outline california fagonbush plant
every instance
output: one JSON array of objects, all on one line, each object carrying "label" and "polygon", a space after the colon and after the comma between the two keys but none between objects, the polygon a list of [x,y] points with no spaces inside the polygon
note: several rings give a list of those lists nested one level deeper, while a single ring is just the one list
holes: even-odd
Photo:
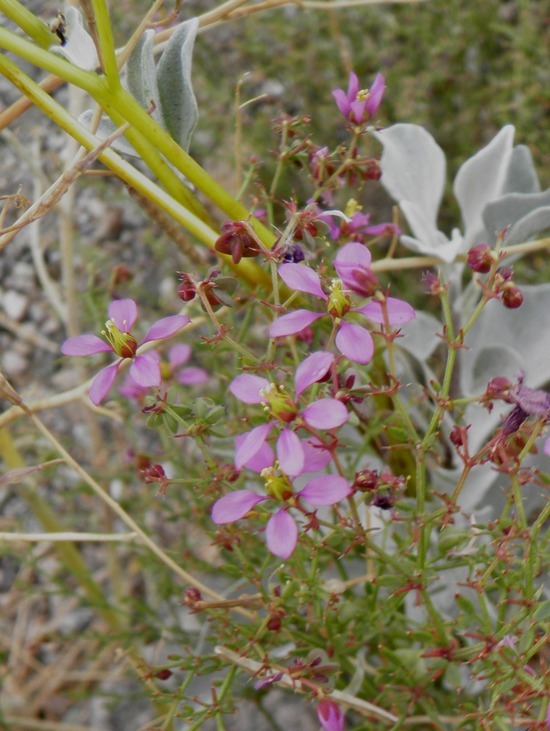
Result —
[{"label": "california fagonbush plant", "polygon": [[[70,331],[60,344],[59,363],[66,369],[79,356],[81,386],[37,405],[21,398],[4,378],[3,396],[11,402],[3,423],[22,417],[47,440],[61,462],[117,516],[114,532],[132,531],[115,562],[146,561],[151,584],[163,585],[163,601],[146,620],[166,645],[151,661],[146,633],[129,632],[124,616],[136,610],[116,594],[86,599],[107,624],[106,641],[126,652],[153,708],[150,729],[233,728],[244,697],[261,707],[272,692],[295,696],[297,719],[303,713],[322,729],[550,729],[547,677],[548,545],[545,534],[550,447],[544,436],[549,417],[550,285],[524,285],[514,271],[515,262],[549,246],[550,191],[541,191],[529,149],[515,143],[511,124],[461,165],[452,187],[461,218],[451,232],[438,230],[438,213],[446,182],[446,155],[426,129],[406,122],[385,127],[380,122],[387,82],[381,72],[366,82],[352,72],[332,94],[342,139],[315,140],[306,117],[278,116],[267,149],[277,149],[275,176],[266,187],[256,158],[242,170],[240,190],[225,190],[192,157],[192,135],[201,126],[193,85],[192,55],[199,28],[232,15],[229,6],[157,28],[151,18],[115,53],[106,3],[100,0],[69,8],[52,30],[16,1],[0,2],[0,9],[22,32],[0,28],[0,72],[85,150],[43,202],[41,216],[91,167],[106,167],[179,244],[185,265],[173,268],[173,296],[152,308],[122,277],[112,291],[70,294],[99,326]],[[74,456],[75,447],[44,426],[39,410],[83,398],[99,421],[117,418],[119,439],[103,446],[142,509],[104,489],[102,476]],[[87,92],[91,108],[74,117],[18,66],[21,59]],[[374,185],[395,201],[395,218],[385,221],[368,202]],[[32,207],[2,231],[2,247],[34,217]],[[284,190],[280,180],[291,169],[307,195]],[[172,616],[176,609],[186,617],[184,630]],[[168,530],[169,542],[157,532],[156,522]],[[266,722],[279,729],[277,714]]]}]

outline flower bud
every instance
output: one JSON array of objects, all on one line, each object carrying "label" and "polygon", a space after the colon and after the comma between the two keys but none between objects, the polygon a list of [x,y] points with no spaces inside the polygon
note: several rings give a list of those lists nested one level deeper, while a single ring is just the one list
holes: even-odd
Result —
[{"label": "flower bud", "polygon": [[376,470],[365,469],[355,474],[355,479],[353,483],[353,489],[364,492],[374,490],[378,487],[379,476]]},{"label": "flower bud", "polygon": [[446,288],[442,283],[438,276],[431,272],[424,272],[421,278],[424,285],[425,289],[428,294],[436,296],[440,296],[445,293]]},{"label": "flower bud", "polygon": [[515,309],[520,307],[523,302],[523,295],[520,289],[511,281],[508,281],[504,287],[501,295],[504,306],[510,309]]},{"label": "flower bud", "polygon": [[481,273],[485,273],[489,272],[494,260],[492,247],[488,243],[483,243],[472,248],[468,251],[467,258],[467,264],[473,272]]},{"label": "flower bud", "polygon": [[395,502],[395,496],[388,494],[382,494],[376,496],[371,503],[373,507],[377,507],[383,510],[389,510],[394,506]]},{"label": "flower bud", "polygon": [[155,677],[160,680],[165,680],[169,679],[172,675],[172,671],[167,668],[163,668],[155,673]]},{"label": "flower bud", "polygon": [[193,300],[197,294],[196,286],[191,277],[187,274],[183,272],[177,272],[181,277],[181,282],[178,288],[178,297],[185,302]]},{"label": "flower bud", "polygon": [[382,176],[382,171],[378,160],[373,158],[366,161],[365,168],[363,172],[363,178],[367,180],[378,181]]},{"label": "flower bud", "polygon": [[242,257],[248,258],[255,257],[261,252],[254,238],[251,234],[248,225],[243,221],[227,221],[222,226],[222,232],[216,242],[214,247],[216,251],[231,256],[234,264],[238,264]]}]

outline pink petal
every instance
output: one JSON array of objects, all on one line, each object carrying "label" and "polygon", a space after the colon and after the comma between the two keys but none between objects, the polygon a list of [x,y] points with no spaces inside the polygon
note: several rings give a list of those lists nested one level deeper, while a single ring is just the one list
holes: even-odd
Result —
[{"label": "pink petal", "polygon": [[308,356],[298,367],[295,374],[295,382],[296,396],[298,396],[308,387],[312,384],[324,378],[329,370],[334,360],[334,354],[323,351],[317,351]]},{"label": "pink petal", "polygon": [[295,548],[298,536],[298,528],[293,518],[282,508],[270,518],[266,527],[266,543],[271,553],[281,558],[286,559],[291,555]]},{"label": "pink petal", "polygon": [[253,404],[259,404],[265,401],[265,397],[261,392],[269,386],[269,381],[265,378],[250,374],[245,373],[238,376],[231,382],[229,389],[233,395],[244,403]]},{"label": "pink petal", "polygon": [[282,316],[273,322],[270,327],[269,332],[270,337],[282,337],[294,334],[299,333],[318,319],[324,316],[322,313],[315,313],[308,310],[301,309]]},{"label": "pink petal", "polygon": [[223,524],[235,521],[243,518],[257,503],[268,499],[246,490],[240,490],[226,495],[214,503],[211,513],[212,520],[217,524]]},{"label": "pink petal", "polygon": [[379,107],[386,89],[386,84],[384,76],[380,73],[378,73],[369,91],[369,95],[366,104],[366,108],[369,118],[375,114]]},{"label": "pink petal", "polygon": [[322,446],[321,443],[314,439],[310,439],[302,441],[302,448],[304,452],[305,459],[302,473],[309,473],[321,471],[329,464],[332,459],[330,451]]},{"label": "pink petal", "polygon": [[77,357],[112,351],[111,346],[93,334],[86,334],[78,336],[72,337],[64,341],[61,346],[61,353],[68,356],[77,356]]},{"label": "pink petal", "polygon": [[185,367],[175,375],[175,380],[184,385],[191,386],[203,384],[207,382],[209,377],[207,371],[199,367]]},{"label": "pink petal", "polygon": [[548,456],[550,456],[550,438],[547,438],[544,443],[543,448],[543,453]]},{"label": "pink petal", "polygon": [[[413,307],[406,302],[396,298],[388,297],[386,303],[389,325],[400,325],[405,324],[416,317],[416,313]],[[376,301],[372,301],[363,307],[357,309],[356,311],[362,313],[372,321],[380,324],[384,324],[384,314],[381,302]]]},{"label": "pink petal", "polygon": [[101,403],[114,383],[119,367],[123,360],[119,360],[114,364],[100,370],[92,382],[89,391],[89,397],[93,404],[97,406]]},{"label": "pink petal", "polygon": [[356,124],[363,124],[368,119],[366,112],[367,100],[356,100],[351,103],[350,108],[351,106],[349,118],[352,122]]},{"label": "pink petal", "polygon": [[144,339],[143,343],[149,342],[155,340],[163,340],[171,337],[186,326],[190,321],[189,317],[181,315],[174,315],[159,320],[151,326]]},{"label": "pink petal", "polygon": [[344,478],[338,475],[325,474],[313,478],[307,484],[298,494],[314,506],[321,506],[332,505],[340,501],[351,493],[352,489],[350,483]]},{"label": "pink petal", "polygon": [[[264,442],[260,448],[252,458],[246,462],[243,466],[259,474],[264,469],[273,465],[275,457],[274,451],[268,443]],[[235,444],[237,449],[241,446],[246,438],[247,434],[242,434],[235,437]]]},{"label": "pink petal", "polygon": [[326,398],[315,401],[301,413],[308,425],[318,429],[330,429],[338,427],[345,423],[349,417],[348,411],[343,403],[335,399]]},{"label": "pink petal", "polygon": [[339,250],[334,260],[334,266],[340,278],[346,283],[347,280],[353,280],[353,270],[370,269],[372,258],[369,249],[359,242],[350,242]]},{"label": "pink petal", "polygon": [[400,236],[402,232],[399,226],[392,223],[382,223],[366,227],[363,232],[372,236]]},{"label": "pink petal", "polygon": [[308,293],[326,300],[328,299],[327,295],[323,292],[318,274],[307,266],[300,264],[288,263],[280,265],[278,272],[281,277],[287,286],[291,289]]},{"label": "pink petal", "polygon": [[328,699],[322,699],[317,706],[317,715],[322,727],[322,731],[343,731],[344,727],[344,715],[340,707],[335,703]]},{"label": "pink petal", "polygon": [[366,364],[370,362],[374,354],[374,343],[371,335],[367,330],[360,326],[346,322],[342,322],[335,339],[337,349],[352,361],[361,364]]},{"label": "pink petal", "polygon": [[287,428],[282,431],[278,438],[276,447],[279,464],[283,472],[292,477],[299,475],[303,469],[304,463],[304,454],[301,441],[293,431]]},{"label": "pink petal", "polygon": [[349,76],[348,87],[347,95],[349,100],[352,101],[356,98],[359,91],[359,80],[355,72],[351,71]]},{"label": "pink petal", "polygon": [[192,353],[192,349],[190,345],[186,343],[179,343],[170,348],[168,355],[168,360],[169,364],[172,368],[176,368],[177,366],[185,364],[190,358]]},{"label": "pink petal", "polygon": [[147,393],[148,389],[142,387],[133,380],[129,373],[128,373],[122,385],[118,390],[120,394],[129,399],[132,399],[138,401]]},{"label": "pink petal", "polygon": [[262,447],[273,426],[272,422],[255,427],[247,433],[244,440],[237,448],[235,456],[235,466],[239,469],[246,465],[259,451]]},{"label": "pink petal", "polygon": [[140,386],[144,388],[157,387],[161,385],[161,374],[158,361],[151,352],[146,354],[137,356],[132,364],[130,368],[130,375],[135,382]]},{"label": "pink petal", "polygon": [[341,89],[336,89],[332,91],[332,95],[336,102],[338,108],[341,113],[344,117],[348,117],[350,109],[350,105],[348,97],[346,93]]},{"label": "pink petal", "polygon": [[138,312],[136,303],[131,299],[123,299],[121,300],[115,300],[110,303],[108,310],[109,318],[113,321],[117,328],[123,332],[129,332],[137,319]]}]

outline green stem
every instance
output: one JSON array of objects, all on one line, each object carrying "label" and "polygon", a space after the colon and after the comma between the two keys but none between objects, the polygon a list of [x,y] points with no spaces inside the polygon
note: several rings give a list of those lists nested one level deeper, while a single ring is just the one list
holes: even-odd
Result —
[{"label": "green stem", "polygon": [[112,32],[112,25],[110,20],[107,6],[104,0],[91,0],[97,29],[99,47],[103,69],[108,85],[111,90],[115,90],[121,87],[115,51],[114,39]]},{"label": "green stem", "polygon": [[274,235],[255,218],[250,216],[248,209],[233,197],[220,185],[173,140],[167,132],[160,127],[129,93],[119,86],[115,88],[109,86],[107,80],[89,72],[83,70],[0,27],[0,47],[12,52],[33,64],[78,86],[88,92],[104,110],[118,124],[122,119],[133,127],[161,154],[181,173],[224,212],[230,220],[249,220],[251,226],[264,245],[270,248],[275,240]]},{"label": "green stem", "polygon": [[52,45],[59,43],[59,38],[40,20],[17,0],[0,0],[0,12],[2,12],[11,20],[25,33],[29,36],[42,48],[48,48]]},{"label": "green stem", "polygon": [[[213,249],[218,236],[209,226],[166,193],[142,173],[124,160],[111,149],[105,149],[99,156],[100,160],[122,180],[157,205],[204,244]],[[89,150],[93,150],[100,144],[99,140],[81,125],[47,93],[23,72],[13,61],[0,54],[0,72],[62,129]],[[246,281],[250,287],[261,286],[270,287],[270,276],[250,260],[244,259],[236,266],[229,257],[225,260],[240,279]],[[0,44],[1,46],[2,29],[0,29]]]}]

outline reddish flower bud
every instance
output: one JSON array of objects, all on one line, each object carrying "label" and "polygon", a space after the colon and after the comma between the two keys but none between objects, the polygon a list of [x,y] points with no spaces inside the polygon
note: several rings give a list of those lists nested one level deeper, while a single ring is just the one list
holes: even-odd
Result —
[{"label": "reddish flower bud", "polygon": [[355,474],[355,479],[353,484],[353,488],[363,492],[375,490],[378,486],[379,478],[378,471],[366,469]]},{"label": "reddish flower bud", "polygon": [[377,507],[383,510],[389,510],[394,506],[395,502],[395,496],[388,494],[378,495],[374,498],[372,502],[372,506]]},{"label": "reddish flower bud", "polygon": [[260,252],[260,248],[251,233],[248,224],[243,221],[227,221],[222,226],[222,232],[216,242],[214,247],[216,251],[231,256],[236,265],[243,257],[247,258],[256,257]]},{"label": "reddish flower bud", "polygon": [[184,598],[184,604],[192,607],[198,602],[202,600],[202,594],[198,589],[194,587],[190,587],[185,591]]},{"label": "reddish flower bud", "polygon": [[455,425],[451,431],[450,436],[450,440],[453,445],[458,448],[463,448],[467,447],[467,432],[471,425],[464,427],[457,425]]},{"label": "reddish flower bud", "polygon": [[424,272],[422,275],[422,281],[425,286],[426,290],[428,294],[436,296],[440,296],[445,293],[445,287],[440,280],[434,273],[430,272]]},{"label": "reddish flower bud", "polygon": [[365,169],[363,172],[363,178],[368,180],[377,181],[381,179],[382,173],[378,159],[369,159],[366,164]]},{"label": "reddish flower bud", "polygon": [[500,279],[504,282],[508,282],[512,279],[514,272],[511,267],[499,267],[496,272]]},{"label": "reddish flower bud", "polygon": [[467,264],[473,272],[482,273],[486,273],[490,271],[494,259],[493,255],[493,251],[490,245],[485,243],[476,246],[469,250],[467,256]]},{"label": "reddish flower bud", "polygon": [[197,294],[197,291],[195,283],[189,275],[183,272],[179,272],[181,279],[181,283],[178,288],[178,297],[186,302],[194,299]]},{"label": "reddish flower bud", "polygon": [[155,677],[160,680],[165,680],[169,679],[172,675],[172,671],[166,668],[160,670],[155,673]]},{"label": "reddish flower bud", "polygon": [[512,309],[519,308],[523,302],[523,295],[521,291],[512,281],[506,283],[506,284],[502,291],[502,301],[505,307]]},{"label": "reddish flower bud", "polygon": [[487,388],[482,400],[502,399],[507,400],[509,392],[512,387],[512,383],[506,377],[495,377],[489,381]]}]

